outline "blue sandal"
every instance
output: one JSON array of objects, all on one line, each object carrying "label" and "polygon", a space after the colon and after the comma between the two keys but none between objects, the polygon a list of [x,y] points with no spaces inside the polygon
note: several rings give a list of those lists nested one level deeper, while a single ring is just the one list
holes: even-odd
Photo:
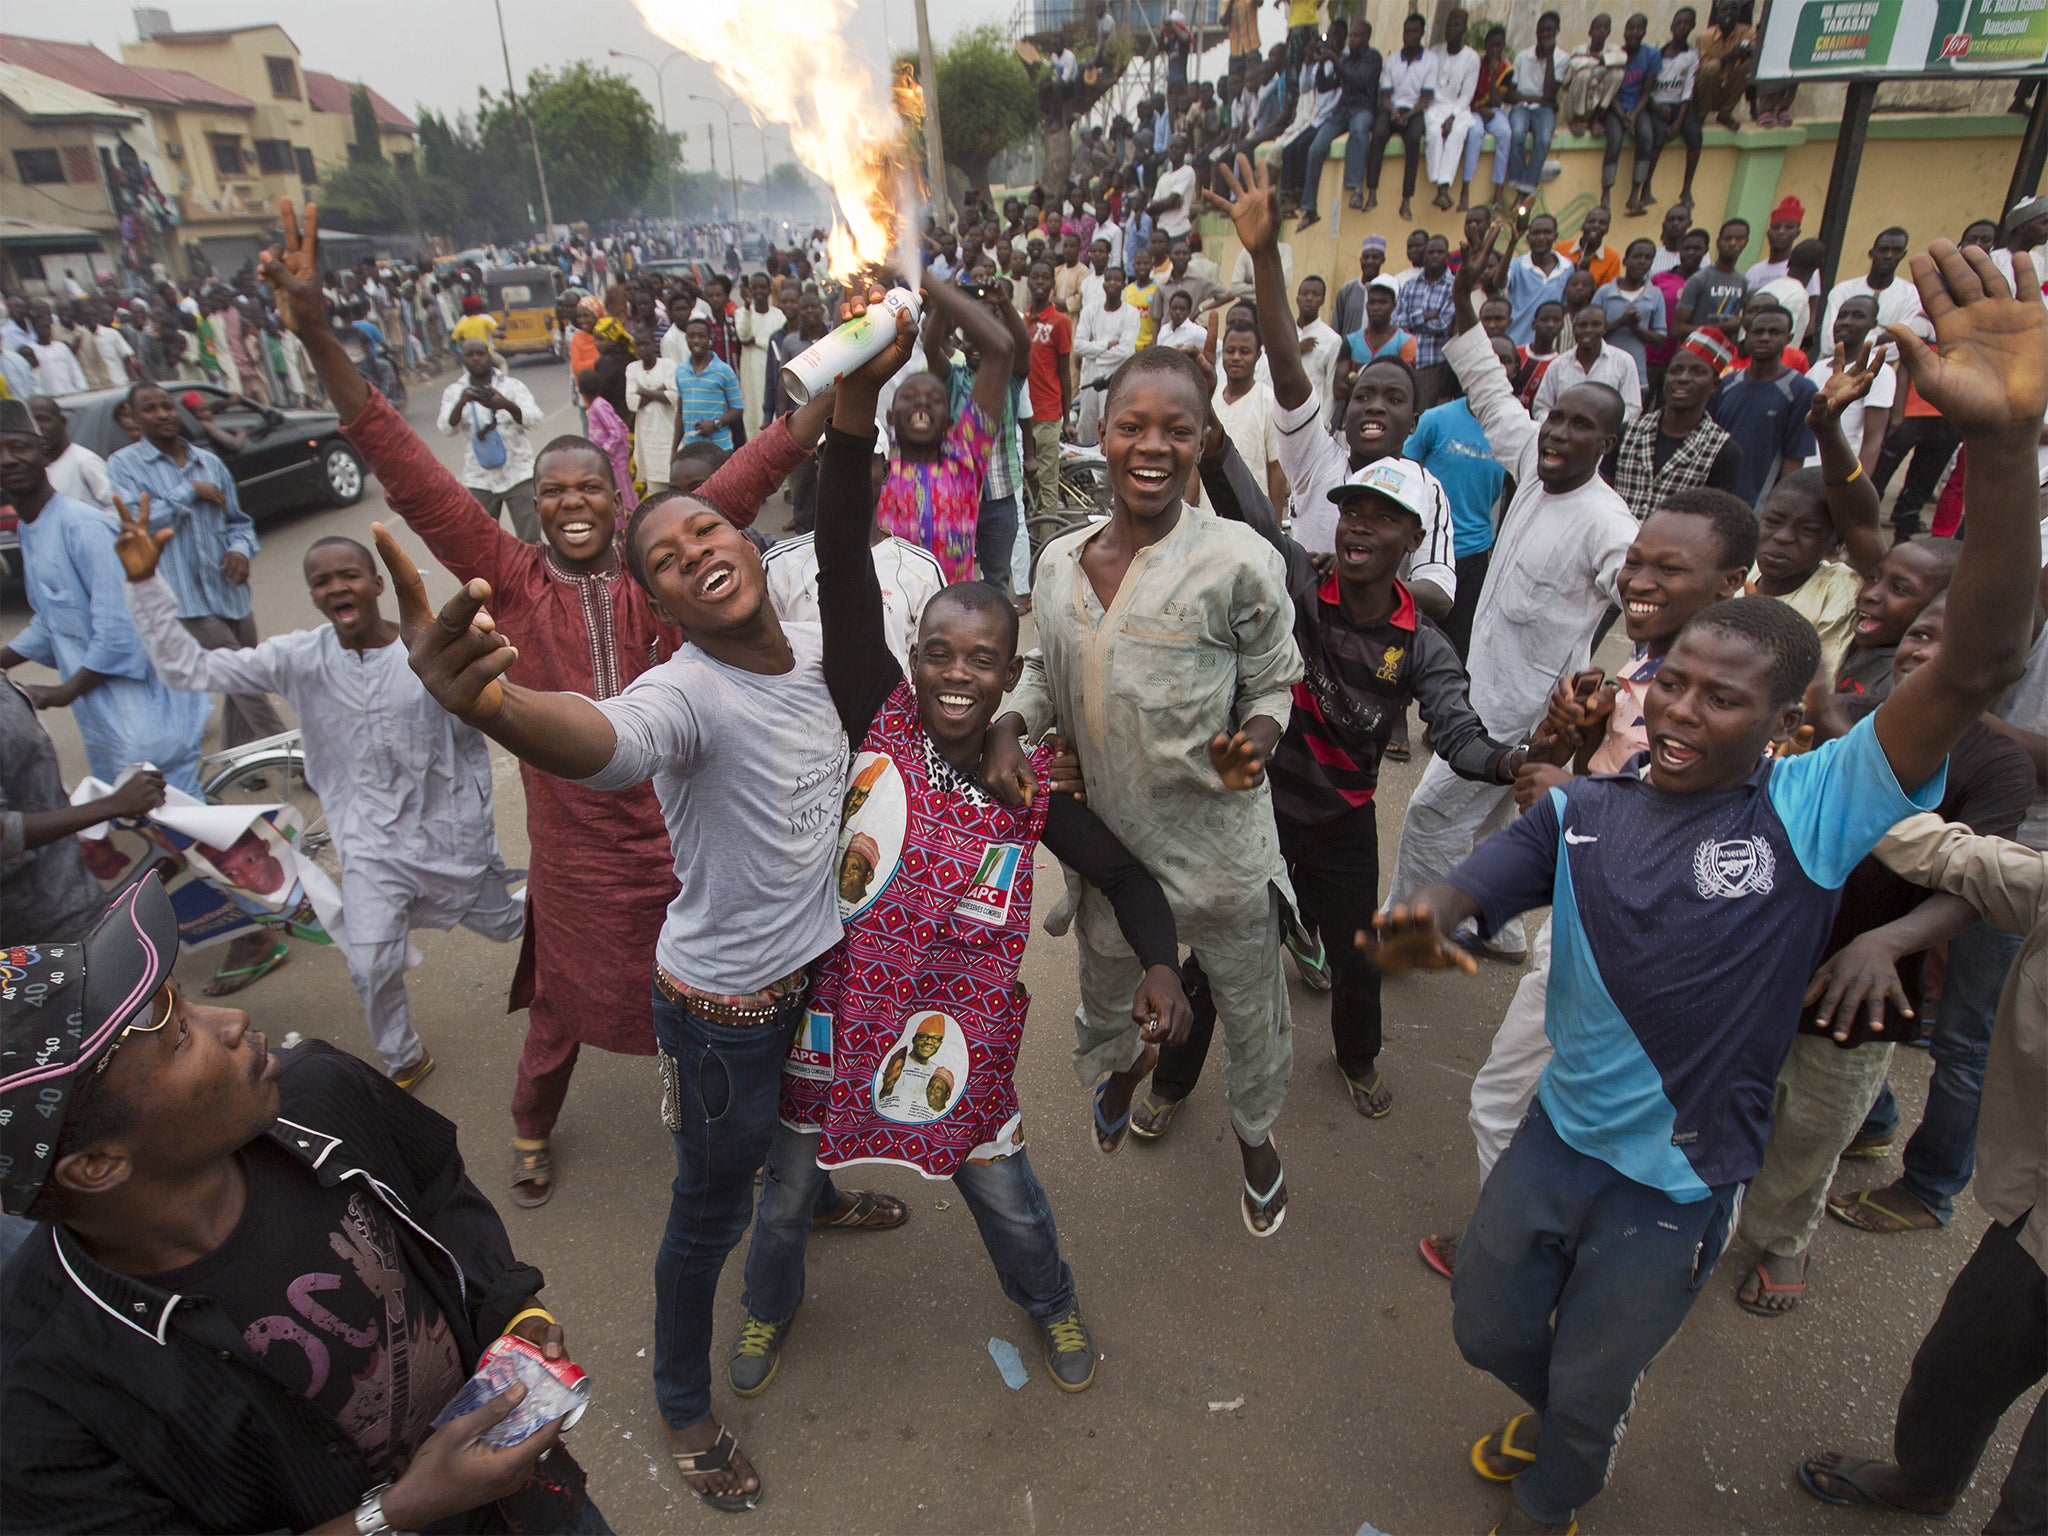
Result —
[{"label": "blue sandal", "polygon": [[[1132,1109],[1128,1105],[1122,1117],[1113,1123],[1106,1120],[1101,1110],[1101,1101],[1108,1084],[1106,1079],[1094,1089],[1092,1105],[1094,1133],[1093,1143],[1098,1154],[1106,1157],[1115,1155],[1124,1143],[1132,1117]],[[1104,1141],[1111,1143],[1105,1147]]]}]

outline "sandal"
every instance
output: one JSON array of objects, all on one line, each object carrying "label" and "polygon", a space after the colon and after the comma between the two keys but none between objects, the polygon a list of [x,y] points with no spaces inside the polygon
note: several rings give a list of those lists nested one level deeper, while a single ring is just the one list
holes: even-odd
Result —
[{"label": "sandal", "polygon": [[1347,1073],[1343,1074],[1349,1096],[1354,1107],[1361,1116],[1370,1119],[1383,1118],[1391,1112],[1394,1100],[1390,1089],[1386,1086],[1383,1074],[1375,1072],[1369,1083],[1361,1083]]},{"label": "sandal", "polygon": [[1429,1269],[1447,1280],[1453,1279],[1460,1240],[1460,1236],[1428,1235],[1418,1241],[1418,1251],[1422,1260]]},{"label": "sandal", "polygon": [[[1265,1239],[1277,1234],[1287,1217],[1288,1203],[1281,1203],[1277,1212],[1272,1209],[1276,1201],[1283,1201],[1286,1194],[1284,1164],[1263,1196],[1246,1181],[1240,1203],[1241,1215],[1247,1230],[1256,1238]],[[1254,1217],[1269,1215],[1271,1219],[1263,1229],[1255,1224]],[[1278,1146],[1268,1138],[1278,1159]]]},{"label": "sandal", "polygon": [[1828,1214],[1849,1225],[1864,1231],[1887,1235],[1910,1231],[1939,1230],[1943,1224],[1920,1206],[1924,1219],[1917,1219],[1873,1198],[1897,1186],[1887,1186],[1883,1189],[1860,1191],[1852,1197],[1830,1196],[1827,1201]]},{"label": "sandal", "polygon": [[1141,1140],[1155,1140],[1164,1136],[1184,1100],[1158,1100],[1148,1090],[1136,1105],[1132,1115],[1130,1133]]},{"label": "sandal", "polygon": [[[1478,1440],[1471,1448],[1470,1463],[1474,1471],[1482,1478],[1491,1482],[1512,1482],[1520,1471],[1504,1474],[1492,1470],[1488,1464],[1489,1458],[1521,1463],[1523,1471],[1537,1460],[1535,1448],[1541,1427],[1540,1416],[1533,1412],[1524,1412],[1513,1417],[1499,1430]],[[1528,1445],[1517,1444],[1515,1431],[1525,1422],[1534,1420]]]},{"label": "sandal", "polygon": [[[1912,1515],[1925,1519],[1946,1521],[1950,1516],[1950,1511],[1923,1511],[1894,1503],[1857,1480],[1866,1468],[1880,1467],[1886,1464],[1870,1458],[1841,1457],[1831,1466],[1817,1467],[1813,1457],[1803,1458],[1797,1470],[1800,1483],[1809,1494],[1825,1503],[1841,1507],[1859,1507]],[[1828,1492],[1819,1485],[1819,1477],[1826,1477],[1854,1492],[1854,1498]]]},{"label": "sandal", "polygon": [[1097,1152],[1104,1157],[1114,1156],[1121,1148],[1131,1127],[1134,1109],[1129,1106],[1118,1120],[1111,1122],[1105,1118],[1101,1106],[1102,1098],[1108,1086],[1108,1078],[1096,1086],[1092,1098],[1093,1133],[1091,1138]]},{"label": "sandal", "polygon": [[[729,1429],[722,1428],[712,1447],[693,1453],[671,1452],[671,1456],[688,1489],[697,1499],[723,1512],[741,1512],[755,1508],[766,1486],[761,1485],[751,1492],[712,1494],[695,1486],[689,1479],[732,1470],[732,1459],[739,1449],[736,1438]],[[760,1481],[757,1469],[754,1474],[758,1485]]]},{"label": "sandal", "polygon": [[[1755,1294],[1746,1299],[1742,1293],[1747,1281],[1738,1290],[1736,1298],[1739,1307],[1751,1314],[1768,1318],[1782,1318],[1795,1309],[1808,1287],[1804,1278],[1795,1283],[1779,1284],[1770,1280],[1763,1262],[1758,1260],[1751,1271],[1758,1288]],[[1771,1296],[1788,1296],[1794,1299],[1782,1306],[1769,1306],[1767,1298]]]},{"label": "sandal", "polygon": [[272,972],[288,959],[290,951],[287,943],[279,940],[264,959],[250,966],[219,969],[202,989],[203,995],[210,997],[224,997],[237,992]]},{"label": "sandal", "polygon": [[815,1215],[812,1219],[812,1231],[822,1231],[834,1229],[853,1230],[889,1230],[900,1226],[908,1219],[908,1206],[895,1197],[868,1191],[853,1191],[854,1205],[840,1215]]},{"label": "sandal", "polygon": [[514,1204],[522,1208],[532,1209],[544,1205],[551,1199],[554,1189],[551,1153],[547,1145],[529,1149],[514,1145],[511,1197]]}]

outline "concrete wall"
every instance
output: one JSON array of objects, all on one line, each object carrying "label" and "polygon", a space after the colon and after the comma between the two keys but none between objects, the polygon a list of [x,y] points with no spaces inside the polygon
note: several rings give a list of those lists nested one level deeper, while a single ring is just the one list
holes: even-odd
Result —
[{"label": "concrete wall", "polygon": [[[1999,113],[1875,116],[1870,124],[1841,260],[1841,275],[1855,273],[1879,229],[1903,224],[1917,247],[1938,236],[1956,238],[1973,217],[1999,218],[2025,120]],[[1806,207],[1805,233],[1817,235],[1833,157],[1836,123],[1802,122],[1789,129],[1708,130],[1695,182],[1695,223],[1712,230],[1731,215],[1750,218],[1754,237],[1744,262],[1760,258],[1767,213],[1785,193],[1797,196]],[[1390,271],[1405,266],[1404,245],[1410,230],[1418,227],[1459,240],[1463,216],[1434,208],[1420,176],[1412,223],[1399,219],[1400,140],[1390,143],[1377,207],[1369,216],[1348,209],[1342,183],[1344,139],[1338,139],[1323,170],[1319,201],[1324,221],[1300,234],[1290,220],[1282,237],[1293,246],[1296,276],[1319,271],[1335,285],[1356,275],[1359,241],[1370,233],[1387,237]],[[1568,237],[1597,197],[1604,139],[1560,134],[1550,148],[1563,173],[1541,186],[1537,208],[1557,214]],[[1641,219],[1622,214],[1633,148],[1623,149],[1610,243],[1619,248],[1639,235],[1656,238],[1665,207],[1677,196],[1682,178],[1683,144],[1672,141],[1652,182],[1660,201]],[[1201,223],[1207,252],[1228,272],[1239,250],[1227,219],[1211,214]],[[1490,193],[1493,152],[1488,144],[1474,185],[1474,197]]]}]

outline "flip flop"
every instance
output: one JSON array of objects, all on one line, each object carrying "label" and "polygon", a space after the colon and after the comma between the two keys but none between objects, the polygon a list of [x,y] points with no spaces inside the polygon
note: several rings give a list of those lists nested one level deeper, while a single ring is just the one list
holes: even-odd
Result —
[{"label": "flip flop", "polygon": [[[1812,1457],[1800,1461],[1797,1471],[1801,1485],[1811,1495],[1822,1502],[1839,1507],[1860,1507],[1916,1516],[1928,1520],[1945,1521],[1950,1518],[1950,1511],[1932,1512],[1911,1509],[1886,1499],[1856,1480],[1862,1469],[1886,1465],[1871,1458],[1846,1458],[1832,1468],[1816,1468]],[[1817,1483],[1820,1476],[1826,1476],[1853,1490],[1859,1497],[1852,1498],[1827,1492]]]},{"label": "flip flop", "polygon": [[1144,1117],[1142,1121],[1134,1117],[1130,1133],[1141,1140],[1153,1140],[1164,1136],[1185,1100],[1160,1101],[1148,1091],[1143,1096],[1137,1107]]},{"label": "flip flop", "polygon": [[1738,1289],[1737,1304],[1746,1312],[1768,1318],[1782,1318],[1796,1308],[1796,1300],[1790,1305],[1780,1308],[1765,1306],[1763,1298],[1770,1295],[1802,1296],[1808,1288],[1805,1280],[1790,1284],[1776,1284],[1769,1279],[1762,1260],[1753,1265],[1752,1272],[1758,1283],[1759,1291],[1757,1297],[1745,1300]]},{"label": "flip flop", "polygon": [[[1253,1215],[1266,1213],[1285,1187],[1285,1170],[1283,1164],[1268,1190],[1262,1195],[1246,1181],[1240,1203],[1241,1215],[1247,1230],[1254,1238],[1263,1239],[1275,1236],[1284,1223],[1291,1201],[1274,1214],[1269,1225],[1262,1230],[1254,1224]],[[1277,1142],[1271,1142],[1268,1138],[1278,1159]]]},{"label": "flip flop", "polygon": [[[1471,1448],[1470,1465],[1479,1476],[1490,1482],[1512,1482],[1519,1472],[1504,1476],[1489,1469],[1485,1459],[1490,1455],[1531,1466],[1537,1459],[1536,1452],[1515,1443],[1515,1431],[1527,1420],[1536,1420],[1536,1430],[1540,1435],[1540,1417],[1533,1412],[1524,1412],[1513,1417],[1498,1431],[1480,1438]],[[1491,1451],[1487,1449],[1490,1443],[1498,1440],[1498,1447]]]},{"label": "flip flop", "polygon": [[[855,1204],[847,1211],[836,1217],[817,1216],[812,1219],[813,1231],[838,1230],[889,1230],[901,1226],[909,1217],[906,1203],[892,1197],[868,1191],[853,1191]],[[877,1213],[889,1213],[887,1219],[876,1220]]]},{"label": "flip flop", "polygon": [[697,1499],[723,1512],[741,1512],[755,1508],[766,1489],[756,1468],[754,1474],[758,1485],[752,1493],[710,1494],[689,1482],[688,1478],[732,1470],[732,1456],[738,1451],[738,1442],[730,1430],[722,1428],[712,1447],[693,1453],[670,1452],[673,1462],[685,1479],[685,1486]]},{"label": "flip flop", "polygon": [[1912,1231],[1938,1231],[1943,1224],[1929,1215],[1925,1222],[1918,1222],[1873,1199],[1873,1195],[1883,1190],[1865,1190],[1848,1199],[1832,1195],[1827,1201],[1828,1214],[1848,1225],[1869,1232],[1886,1235]]},{"label": "flip flop", "polygon": [[[218,970],[202,989],[202,995],[209,997],[222,997],[234,994],[278,968],[288,959],[290,951],[287,943],[279,941],[262,961],[250,966]],[[233,985],[219,985],[230,981]]]},{"label": "flip flop", "polygon": [[[1562,1536],[1577,1536],[1578,1526],[1575,1517],[1567,1526]],[[1499,1536],[1501,1528],[1497,1525],[1489,1530],[1488,1536]]]},{"label": "flip flop", "polygon": [[[1121,1149],[1131,1124],[1133,1107],[1128,1105],[1122,1117],[1113,1123],[1105,1119],[1100,1103],[1109,1083],[1106,1077],[1094,1090],[1092,1101],[1094,1131],[1091,1140],[1097,1152],[1104,1157],[1113,1156]],[[1102,1145],[1107,1139],[1109,1146]]]},{"label": "flip flop", "polygon": [[1457,1253],[1460,1240],[1459,1236],[1430,1235],[1418,1240],[1418,1252],[1425,1265],[1446,1280],[1453,1280]]},{"label": "flip flop", "polygon": [[1355,1109],[1362,1116],[1369,1119],[1383,1118],[1390,1113],[1394,1103],[1391,1089],[1387,1090],[1384,1102],[1376,1109],[1371,1106],[1373,1097],[1385,1087],[1383,1074],[1375,1072],[1369,1083],[1362,1083],[1343,1072],[1340,1066],[1340,1073],[1346,1082],[1348,1094]]}]

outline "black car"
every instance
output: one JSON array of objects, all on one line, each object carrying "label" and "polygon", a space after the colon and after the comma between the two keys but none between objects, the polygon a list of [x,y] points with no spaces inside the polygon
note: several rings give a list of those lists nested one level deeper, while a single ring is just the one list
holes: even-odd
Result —
[{"label": "black car", "polygon": [[[232,473],[242,508],[254,518],[305,505],[348,506],[361,499],[366,472],[359,456],[341,435],[339,419],[333,412],[274,408],[239,400],[230,406],[228,391],[207,382],[167,381],[163,386],[177,404],[186,437],[218,454]],[[115,420],[115,413],[126,397],[126,388],[110,388],[59,397],[72,440],[106,459],[134,441]],[[206,433],[183,403],[187,394],[198,394],[211,406],[215,425],[223,430],[248,433],[243,448],[230,453]]]}]

